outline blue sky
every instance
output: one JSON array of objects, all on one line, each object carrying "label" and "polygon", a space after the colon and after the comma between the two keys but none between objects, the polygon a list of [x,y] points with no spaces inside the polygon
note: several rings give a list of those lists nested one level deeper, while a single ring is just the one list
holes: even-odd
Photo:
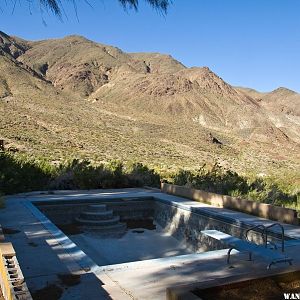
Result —
[{"label": "blue sky", "polygon": [[[71,34],[79,34],[95,41],[116,46],[127,52],[158,52],[170,54],[187,66],[207,66],[232,85],[251,87],[261,91],[270,91],[280,86],[286,87],[300,92],[300,0],[173,0],[173,4],[165,17],[158,13],[140,0],[141,4],[138,13],[134,11],[124,11],[116,0],[89,0],[92,8],[82,0],[78,0],[78,21],[71,5],[65,5],[66,16],[63,22],[46,12],[42,15],[37,7],[33,6],[30,11],[25,1],[18,1],[13,14],[12,6],[1,1],[0,20],[0,30],[10,34],[32,40],[60,37]],[[43,19],[48,24],[43,26]],[[14,2],[9,0],[6,3]]]}]

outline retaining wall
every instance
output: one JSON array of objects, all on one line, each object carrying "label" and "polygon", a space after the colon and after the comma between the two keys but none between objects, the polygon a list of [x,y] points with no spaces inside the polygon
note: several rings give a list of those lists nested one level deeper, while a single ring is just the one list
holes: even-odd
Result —
[{"label": "retaining wall", "polygon": [[194,189],[181,186],[164,183],[161,183],[161,191],[173,195],[191,199],[196,201],[205,203],[210,204],[217,207],[226,208],[243,212],[268,219],[294,225],[299,225],[299,220],[297,216],[297,211],[293,209],[285,208],[276,206],[243,199],[229,196],[206,192],[201,190]]}]

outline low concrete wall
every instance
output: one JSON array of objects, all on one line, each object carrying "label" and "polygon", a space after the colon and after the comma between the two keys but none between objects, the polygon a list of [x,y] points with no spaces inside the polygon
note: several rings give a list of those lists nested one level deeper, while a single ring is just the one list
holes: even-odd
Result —
[{"label": "low concrete wall", "polygon": [[33,300],[30,294],[26,284],[21,270],[17,259],[15,251],[11,243],[0,243],[0,284],[4,299],[7,300]]},{"label": "low concrete wall", "polygon": [[161,183],[161,190],[162,192],[182,197],[191,199],[196,201],[210,204],[217,207],[226,208],[243,212],[253,215],[289,224],[299,225],[299,221],[297,215],[297,211],[292,209],[280,207],[268,204],[261,203],[229,196],[216,194],[190,188],[165,183]]}]

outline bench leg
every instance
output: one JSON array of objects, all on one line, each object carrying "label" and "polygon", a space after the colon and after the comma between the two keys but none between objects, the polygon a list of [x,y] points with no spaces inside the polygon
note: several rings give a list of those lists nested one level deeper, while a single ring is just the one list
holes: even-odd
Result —
[{"label": "bench leg", "polygon": [[235,248],[230,248],[227,253],[227,264],[231,263],[230,262],[230,257],[231,251]]}]

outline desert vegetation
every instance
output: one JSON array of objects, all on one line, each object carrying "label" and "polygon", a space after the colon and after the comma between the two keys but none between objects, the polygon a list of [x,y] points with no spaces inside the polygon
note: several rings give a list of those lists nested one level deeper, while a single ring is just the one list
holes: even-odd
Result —
[{"label": "desert vegetation", "polygon": [[179,185],[183,185],[210,192],[248,199],[264,203],[293,208],[300,210],[300,192],[296,185],[286,184],[273,177],[266,177],[264,178],[251,175],[247,176],[242,176],[235,172],[230,170],[225,170],[216,163],[212,168],[208,169],[205,166],[195,171],[180,170],[173,178],[173,183]]},{"label": "desert vegetation", "polygon": [[2,152],[0,155],[0,190],[5,194],[11,194],[39,190],[43,190],[50,191],[56,189],[91,189],[114,188],[137,187],[146,186],[159,187],[161,181],[192,187],[211,192],[245,198],[260,202],[293,208],[300,210],[300,192],[296,185],[287,184],[272,177],[267,177],[263,178],[251,175],[245,176],[224,168],[217,164],[210,166],[203,165],[202,167],[196,170],[180,170],[167,172],[158,168],[151,168],[141,163],[134,162],[125,164],[116,160],[112,160],[105,163],[98,163],[92,162],[86,159],[72,159],[56,165],[48,161],[44,158],[31,158],[24,155]]},{"label": "desert vegetation", "polygon": [[0,155],[0,190],[5,194],[9,194],[39,190],[68,189],[90,189],[113,188],[148,186],[159,187],[160,181],[160,176],[152,169],[139,163],[133,163],[125,165],[118,161],[112,160],[106,163],[94,164],[87,160],[81,160],[75,159],[67,161],[58,165],[54,165],[42,158],[38,158],[34,159],[24,155],[16,155],[3,152]]},{"label": "desert vegetation", "polygon": [[2,193],[0,193],[0,209],[6,208],[5,207],[5,201]]},{"label": "desert vegetation", "polygon": [[300,139],[298,122],[300,94],[283,87],[264,94],[248,88],[238,88],[229,84],[207,67],[188,68],[171,56],[157,53],[126,53],[115,47],[93,42],[81,36],[73,36],[36,42],[28,41],[0,32],[0,110],[5,117],[0,119],[0,139],[4,141],[0,164],[0,191],[7,194],[37,190],[114,188],[143,186],[147,185],[158,187],[161,180],[213,192],[248,198],[258,201],[299,208],[299,188],[300,184],[299,167]]},{"label": "desert vegetation", "polygon": [[[177,168],[197,169],[204,163],[212,165],[217,161],[223,166],[241,174],[247,174],[251,172],[280,175],[284,172],[297,173],[299,181],[299,126],[297,122],[300,95],[282,88],[271,93],[260,93],[252,90],[233,87],[206,67],[188,68],[169,55],[154,53],[127,53],[115,47],[96,43],[79,36],[69,36],[64,38],[33,42],[13,37],[0,32],[0,110],[6,116],[0,119],[0,139],[4,140],[6,150],[64,163],[67,157],[87,159],[93,163],[118,159],[123,162],[138,161],[149,167],[163,169],[167,172],[179,170]],[[281,124],[279,129],[275,124]]]}]

